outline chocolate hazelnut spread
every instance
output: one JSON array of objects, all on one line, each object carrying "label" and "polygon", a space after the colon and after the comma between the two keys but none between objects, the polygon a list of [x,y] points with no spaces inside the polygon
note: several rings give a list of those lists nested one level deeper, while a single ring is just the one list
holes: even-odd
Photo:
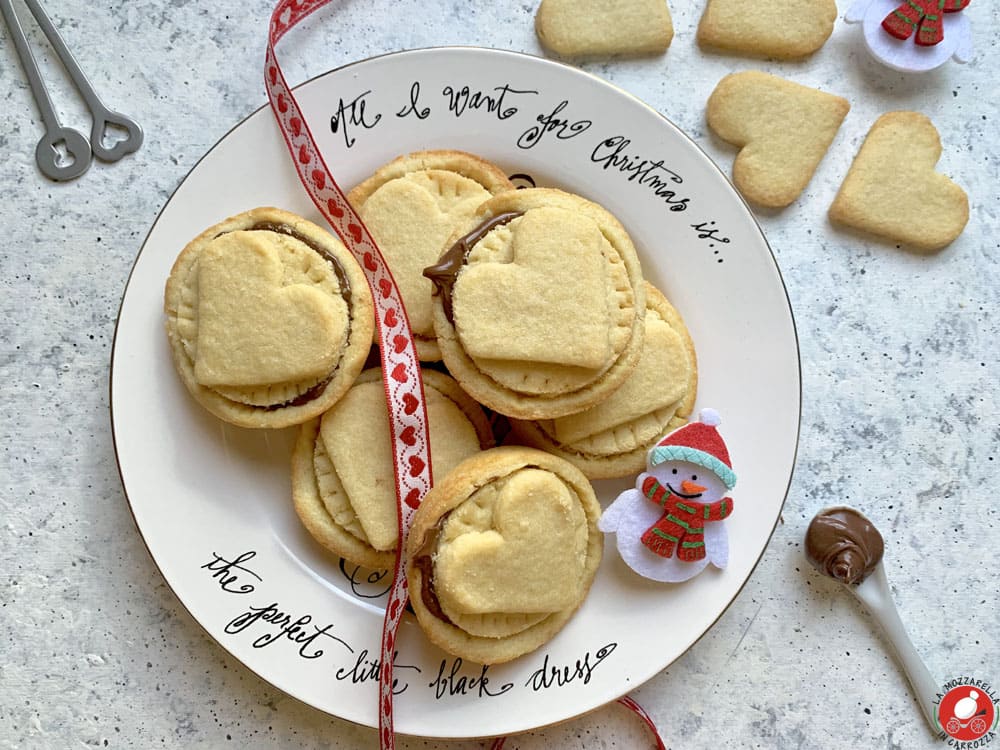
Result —
[{"label": "chocolate hazelnut spread", "polygon": [[428,611],[436,618],[448,624],[453,624],[441,607],[434,588],[433,577],[433,563],[430,555],[423,555],[415,559],[414,564],[421,572],[421,600]]},{"label": "chocolate hazelnut spread", "polygon": [[304,405],[319,397],[333,378],[333,371],[328,376],[316,384],[293,399],[280,403],[257,407],[269,411],[273,411],[284,408]]},{"label": "chocolate hazelnut spread", "polygon": [[881,534],[867,518],[859,512],[849,507],[836,507],[822,511],[813,518],[807,530],[805,541],[805,553],[810,563],[820,572],[842,582],[852,584],[861,583],[875,568],[881,560],[884,552],[884,543]]},{"label": "chocolate hazelnut spread", "polygon": [[433,616],[447,624],[453,624],[449,617],[444,613],[436,594],[434,587],[434,578],[433,555],[436,550],[439,533],[450,513],[446,513],[439,519],[438,523],[427,531],[422,544],[413,561],[413,565],[421,571],[421,587],[420,596],[425,607]]},{"label": "chocolate hazelnut spread", "polygon": [[444,312],[448,320],[453,323],[452,296],[454,285],[458,275],[465,264],[472,248],[494,228],[506,224],[522,215],[522,212],[505,212],[486,220],[470,232],[460,238],[442,255],[437,264],[424,269],[423,275],[432,281],[442,299]]}]

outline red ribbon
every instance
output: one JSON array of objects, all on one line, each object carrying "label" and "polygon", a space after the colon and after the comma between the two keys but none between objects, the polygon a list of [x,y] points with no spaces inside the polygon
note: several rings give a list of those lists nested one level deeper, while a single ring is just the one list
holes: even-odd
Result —
[{"label": "red ribbon", "polygon": [[[658,730],[654,722],[647,712],[635,701],[628,696],[623,696],[616,701],[624,706],[638,716],[646,725],[655,739],[656,745],[656,750],[667,750],[664,742],[659,734]],[[507,739],[506,737],[499,737],[494,740],[490,746],[490,750],[503,750]]]},{"label": "red ribbon", "polygon": [[[379,340],[399,342],[406,346],[379,347],[392,444],[398,509],[398,541],[393,581],[385,611],[381,644],[379,683],[379,728],[381,747],[385,750],[394,748],[393,713],[393,667],[396,635],[408,597],[405,573],[405,539],[415,510],[432,484],[427,418],[421,373],[408,318],[397,286],[389,268],[364,223],[350,205],[328,168],[276,59],[274,48],[287,31],[331,0],[280,0],[271,16],[265,66],[265,85],[271,106],[303,186],[321,213],[361,265],[372,293]],[[400,439],[404,431],[409,431],[407,442]]]},{"label": "red ribbon", "polygon": [[[327,221],[361,265],[373,296],[379,341],[405,342],[405,346],[379,347],[383,379],[392,441],[398,512],[398,541],[393,581],[386,607],[381,642],[379,681],[379,733],[381,750],[392,750],[396,746],[393,725],[393,668],[395,639],[407,600],[405,541],[415,511],[432,484],[426,408],[421,372],[405,307],[390,270],[371,235],[332,175],[276,59],[275,47],[288,30],[332,0],[279,0],[271,16],[265,60],[265,86],[271,107],[303,187]],[[641,717],[656,737],[658,750],[666,750],[653,722],[640,706],[626,696],[618,701]],[[494,740],[494,750],[503,748],[504,738]],[[408,430],[406,442],[400,436]]]}]

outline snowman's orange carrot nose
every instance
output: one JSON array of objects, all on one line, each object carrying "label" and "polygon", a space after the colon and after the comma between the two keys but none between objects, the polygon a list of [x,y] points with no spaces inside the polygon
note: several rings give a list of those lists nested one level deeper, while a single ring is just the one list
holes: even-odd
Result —
[{"label": "snowman's orange carrot nose", "polygon": [[686,495],[692,495],[699,494],[705,491],[706,487],[700,485],[688,480],[682,480],[681,485],[681,491]]}]

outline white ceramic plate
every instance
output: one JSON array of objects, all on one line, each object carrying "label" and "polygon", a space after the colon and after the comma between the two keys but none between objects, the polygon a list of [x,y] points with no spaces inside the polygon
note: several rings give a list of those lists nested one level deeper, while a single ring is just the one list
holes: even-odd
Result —
[{"label": "white ceramic plate", "polygon": [[[621,562],[611,538],[589,599],[567,627],[547,646],[510,664],[485,669],[447,656],[429,645],[408,615],[398,639],[396,729],[402,733],[441,737],[479,736],[519,731],[567,719],[619,697],[669,665],[711,626],[741,589],[763,552],[785,501],[797,445],[801,393],[797,341],[786,292],[769,247],[746,205],[707,156],[663,116],[608,83],[568,66],[520,54],[480,49],[448,48],[390,54],[332,71],[298,87],[297,95],[332,171],[346,189],[398,154],[432,147],[473,151],[542,185],[564,188],[601,203],[617,215],[635,239],[646,277],[661,288],[685,317],[699,354],[700,385],[697,407],[716,407],[739,479],[729,530],[731,557],[726,571],[708,569],[686,585],[657,585],[636,576]],[[112,422],[122,481],[140,532],[165,579],[191,614],[222,646],[268,682],[320,710],[366,725],[376,725],[376,671],[382,615],[380,594],[389,584],[328,556],[302,530],[290,504],[289,454],[295,431],[248,431],[224,425],[190,400],[172,366],[163,324],[162,291],[172,263],[187,241],[215,222],[252,207],[273,204],[322,221],[299,184],[269,109],[261,109],[232,130],[192,170],[157,217],[134,267],[121,305],[112,363]],[[627,479],[597,486],[605,505],[632,482]]]}]

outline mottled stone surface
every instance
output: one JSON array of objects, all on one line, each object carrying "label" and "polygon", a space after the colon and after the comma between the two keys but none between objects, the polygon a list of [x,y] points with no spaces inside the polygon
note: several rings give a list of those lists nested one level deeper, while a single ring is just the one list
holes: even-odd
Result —
[{"label": "mottled stone surface", "polygon": [[[845,96],[853,108],[803,197],[784,211],[757,214],[781,268],[796,318],[803,369],[802,431],[796,471],[781,522],[760,564],[734,604],[688,653],[637,692],[673,748],[936,748],[902,676],[869,618],[838,585],[815,574],[802,558],[802,537],[811,515],[827,504],[860,505],[886,534],[888,574],[904,621],[935,676],[973,675],[999,684],[1000,516],[995,485],[1000,477],[1000,431],[996,373],[1000,357],[1000,278],[996,70],[1000,15],[990,1],[969,6],[977,50],[974,63],[915,76],[893,73],[867,58],[858,29],[839,22],[826,46],[805,62],[779,63],[705,53],[693,41],[702,4],[672,1],[676,37],[665,56],[642,60],[588,63],[584,67],[635,94],[671,118],[728,171],[735,151],[706,132],[703,104],[719,79],[729,71],[758,68]],[[374,748],[376,733],[318,713],[264,683],[211,641],[165,586],[137,534],[119,483],[109,425],[108,370],[118,304],[136,254],[159,209],[200,156],[234,125],[264,103],[261,69],[269,1],[102,3],[48,0],[49,11],[110,105],[138,117],[147,132],[142,151],[113,166],[97,164],[83,178],[68,184],[48,183],[36,170],[32,154],[42,129],[6,31],[0,33],[0,216],[0,383],[0,748],[138,747]],[[924,257],[830,225],[825,212],[872,121],[893,108],[928,113],[941,132],[945,150],[939,168],[968,189],[973,212],[965,234],[943,252]],[[533,32],[534,3],[373,1],[341,3],[316,15],[281,52],[289,80],[299,81],[342,63],[397,49],[460,43],[541,53]],[[647,746],[640,726],[620,708],[607,707],[575,721],[509,741],[507,748],[635,748]],[[88,128],[86,117],[45,53],[41,59],[65,122]],[[406,740],[403,748],[478,748],[484,743]]]}]

